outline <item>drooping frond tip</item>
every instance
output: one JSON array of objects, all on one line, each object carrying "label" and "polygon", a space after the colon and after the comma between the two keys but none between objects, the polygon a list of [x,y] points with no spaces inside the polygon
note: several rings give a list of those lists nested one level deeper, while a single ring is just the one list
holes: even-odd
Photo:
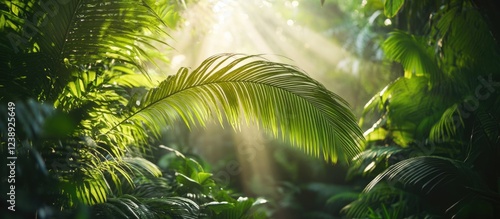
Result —
[{"label": "drooping frond tip", "polygon": [[225,119],[236,129],[240,127],[242,117],[248,122],[257,123],[267,132],[305,150],[309,154],[329,160],[335,163],[340,159],[347,162],[362,149],[363,136],[354,116],[348,106],[347,102],[327,89],[318,82],[293,66],[268,61],[256,56],[242,56],[231,54],[215,55],[207,59],[197,68],[190,72],[185,68],[180,69],[178,73],[162,82],[158,87],[149,91],[144,97],[138,110],[129,119],[149,123],[158,126],[165,122],[169,123],[180,117],[188,125],[203,124],[210,118],[216,118],[221,122]]}]

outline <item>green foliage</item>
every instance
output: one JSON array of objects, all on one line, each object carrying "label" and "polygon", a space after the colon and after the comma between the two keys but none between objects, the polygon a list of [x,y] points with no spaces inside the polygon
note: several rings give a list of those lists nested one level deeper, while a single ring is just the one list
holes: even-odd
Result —
[{"label": "green foliage", "polygon": [[[152,43],[162,43],[156,38],[143,34],[147,31],[158,35],[165,34],[164,29],[159,26],[163,23],[145,2],[127,1],[115,1],[104,4],[98,1],[68,1],[63,3],[30,1],[28,4],[3,2],[4,14],[9,21],[5,26],[2,44],[5,48],[5,57],[2,62],[2,88],[6,93],[11,90],[22,89],[11,97],[11,99],[25,99],[32,97],[42,100],[54,101],[71,77],[83,69],[96,69],[100,66],[107,66],[111,63],[116,66],[122,66],[126,69],[144,69],[144,62],[152,60],[150,55],[146,54],[147,51],[155,48]],[[134,10],[124,10],[124,8],[134,8]]]},{"label": "green foliage", "polygon": [[124,193],[115,197],[111,197],[107,202],[95,205],[91,207],[91,213],[99,218],[121,218],[125,217],[138,218],[257,218],[266,218],[257,216],[265,212],[256,213],[259,205],[267,203],[262,199],[256,199],[243,197],[235,198],[231,191],[226,190],[218,186],[212,178],[212,174],[205,172],[203,167],[195,160],[184,155],[179,152],[169,148],[162,147],[172,152],[166,154],[160,159],[163,167],[163,177],[146,177],[142,176],[134,179],[134,187],[125,184],[121,189]]},{"label": "green foliage", "polygon": [[424,37],[420,37],[409,34],[402,31],[396,31],[391,33],[389,37],[384,42],[382,46],[386,54],[387,58],[398,62],[402,64],[404,69],[411,75],[426,75],[430,77],[437,77],[441,75],[440,70],[436,63],[433,51],[426,47],[426,40]]},{"label": "green foliage", "polygon": [[[163,53],[155,49],[167,35],[166,26],[175,26],[179,20],[180,4],[172,4],[168,1],[134,1],[126,0],[103,2],[91,0],[81,1],[34,1],[5,1],[0,4],[2,36],[0,42],[2,49],[0,64],[0,88],[5,96],[0,97],[0,101],[15,104],[17,134],[14,139],[17,145],[15,152],[19,160],[16,188],[18,192],[19,217],[54,218],[69,217],[84,218],[263,218],[269,215],[257,209],[266,200],[241,197],[220,187],[196,160],[176,152],[174,157],[156,164],[147,159],[154,150],[152,143],[161,134],[161,130],[180,119],[189,126],[202,125],[209,119],[228,120],[233,128],[238,129],[242,117],[248,122],[258,122],[266,131],[303,149],[308,153],[332,162],[347,162],[362,149],[363,137],[346,102],[295,67],[268,61],[255,56],[221,55],[209,58],[193,71],[183,68],[175,75],[164,80],[147,74],[148,69],[165,59]],[[1,118],[2,154],[7,154],[6,138],[10,137],[4,129],[9,121]],[[2,156],[2,162],[6,164],[6,156]]]},{"label": "green foliage", "polygon": [[467,0],[443,1],[405,1],[402,8],[403,1],[386,1],[385,10],[387,17],[392,17],[397,29],[389,35],[382,45],[387,59],[401,63],[405,74],[390,84],[375,96],[366,106],[361,123],[367,121],[372,114],[379,120],[365,134],[367,141],[367,149],[355,157],[355,161],[349,172],[352,179],[366,178],[371,180],[357,200],[346,206],[344,210],[348,217],[388,218],[417,217],[448,217],[461,218],[478,217],[493,218],[499,215],[500,191],[498,187],[499,174],[493,167],[498,166],[500,116],[498,112],[498,78],[499,49],[480,10]]}]

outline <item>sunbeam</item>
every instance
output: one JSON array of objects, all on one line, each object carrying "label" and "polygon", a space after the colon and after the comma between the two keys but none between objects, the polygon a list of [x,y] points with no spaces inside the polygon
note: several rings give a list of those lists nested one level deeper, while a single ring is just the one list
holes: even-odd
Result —
[{"label": "sunbeam", "polygon": [[[351,69],[340,69],[336,67],[340,62],[348,60],[351,55],[324,33],[319,33],[306,26],[302,25],[297,15],[301,9],[299,1],[268,1],[264,0],[242,1],[220,0],[207,0],[198,2],[190,7],[183,16],[184,20],[181,28],[171,34],[175,41],[169,44],[176,45],[171,56],[171,71],[175,72],[179,67],[196,66],[206,58],[219,53],[263,54],[269,60],[291,64],[297,66],[330,89],[338,87],[326,76],[333,71],[346,71]],[[250,124],[232,137],[234,148],[228,148],[227,140],[227,130],[222,130],[218,125],[211,125],[207,130],[193,133],[192,137],[196,143],[195,149],[213,163],[219,163],[222,173],[227,173],[227,169],[238,168],[237,174],[231,176],[230,180],[241,182],[240,186],[248,194],[269,196],[276,200],[282,199],[283,194],[278,192],[278,176],[271,163],[273,151],[266,144],[266,138],[258,131],[256,126]],[[220,160],[227,156],[227,151],[234,151],[237,161],[232,160],[224,164],[220,164]],[[288,218],[294,218],[285,212],[279,217]]]},{"label": "sunbeam", "polygon": [[213,54],[220,53],[266,54],[268,58],[277,60],[298,66],[320,81],[325,73],[335,67],[337,63],[350,56],[345,50],[323,34],[315,32],[308,27],[303,26],[292,17],[284,17],[280,11],[285,10],[299,11],[299,1],[276,1],[272,3],[263,0],[245,1],[212,0],[208,1],[201,1],[195,5],[184,15],[186,19],[180,29],[172,34],[172,38],[176,40],[176,51],[173,55],[172,70],[182,66],[193,66]]}]

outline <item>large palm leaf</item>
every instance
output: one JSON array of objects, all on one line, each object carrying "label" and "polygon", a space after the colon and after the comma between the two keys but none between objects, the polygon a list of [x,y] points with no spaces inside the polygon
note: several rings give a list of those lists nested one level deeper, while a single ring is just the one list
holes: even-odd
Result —
[{"label": "large palm leaf", "polygon": [[307,153],[322,157],[333,162],[339,160],[348,161],[362,149],[361,143],[363,138],[353,115],[348,107],[346,102],[295,67],[267,61],[251,56],[223,55],[217,55],[206,60],[191,73],[185,68],[180,69],[178,73],[162,82],[158,87],[149,91],[140,101],[140,105],[130,113],[127,119],[117,119],[114,126],[106,133],[121,139],[131,136],[139,137],[138,132],[144,132],[131,127],[129,123],[142,123],[151,128],[155,133],[159,133],[161,127],[172,122],[179,117],[188,125],[203,124],[210,118],[217,118],[221,123],[225,118],[235,130],[240,126],[242,117],[248,122],[258,123],[268,132],[304,149]]}]

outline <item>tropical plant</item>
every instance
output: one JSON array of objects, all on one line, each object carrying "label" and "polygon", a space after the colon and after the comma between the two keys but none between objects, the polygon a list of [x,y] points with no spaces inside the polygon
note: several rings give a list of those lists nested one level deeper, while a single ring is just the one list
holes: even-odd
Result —
[{"label": "tropical plant", "polygon": [[382,45],[387,59],[400,63],[404,69],[403,76],[388,85],[366,105],[363,120],[374,114],[379,119],[365,134],[367,141],[367,149],[355,157],[350,173],[352,178],[365,178],[372,179],[356,200],[343,209],[348,217],[365,218],[408,218],[441,217],[464,218],[478,217],[485,218],[497,218],[500,214],[500,174],[498,170],[500,153],[500,100],[498,90],[500,60],[498,43],[492,33],[488,14],[484,16],[481,12],[485,11],[472,1],[464,0],[436,1],[397,1],[387,0],[381,9],[397,29],[390,33]]},{"label": "tropical plant", "polygon": [[[236,129],[240,126],[242,116],[248,122],[258,123],[270,134],[301,148],[307,153],[332,162],[347,162],[362,149],[363,137],[346,102],[295,67],[266,60],[261,57],[229,54],[217,55],[207,59],[196,69],[181,68],[176,74],[165,79],[147,73],[151,69],[164,63],[163,51],[156,49],[168,35],[165,29],[179,19],[173,4],[168,1],[141,1],[125,0],[106,2],[92,0],[80,1],[33,1],[3,1],[0,6],[1,54],[0,100],[5,107],[0,110],[3,115],[11,115],[16,121],[1,117],[2,163],[6,163],[8,153],[17,157],[15,168],[16,211],[12,212],[2,203],[2,218],[59,218],[63,217],[94,218],[196,218],[200,217],[221,218],[261,218],[264,214],[252,212],[252,207],[262,203],[261,199],[239,198],[218,186],[196,161],[173,152],[177,156],[161,168],[147,159],[157,146],[151,144],[167,126],[179,119],[189,126],[202,125],[210,118],[227,121]],[[16,144],[14,151],[7,148],[7,142]],[[6,125],[15,123],[15,137],[12,130]],[[9,187],[2,185],[2,193],[6,194]],[[2,175],[2,182],[7,182],[7,176]],[[5,165],[1,171],[8,172]]]}]

